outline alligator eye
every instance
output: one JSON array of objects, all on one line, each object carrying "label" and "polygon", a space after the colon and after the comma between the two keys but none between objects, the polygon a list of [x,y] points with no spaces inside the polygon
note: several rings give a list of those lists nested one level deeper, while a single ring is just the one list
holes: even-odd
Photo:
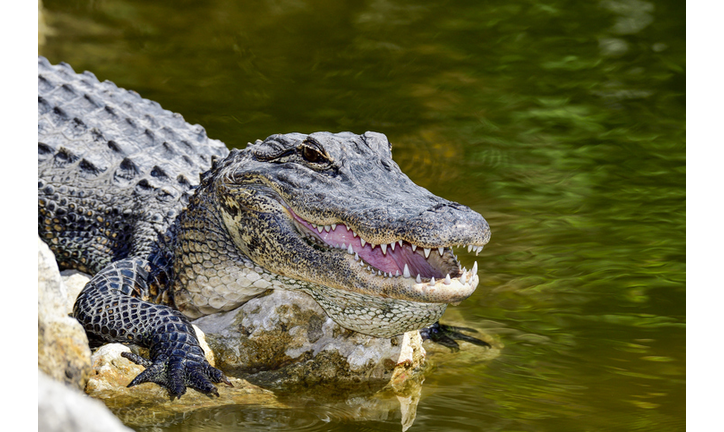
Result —
[{"label": "alligator eye", "polygon": [[301,149],[301,154],[304,159],[308,162],[313,163],[323,163],[327,162],[327,158],[322,153],[315,149],[304,145]]}]

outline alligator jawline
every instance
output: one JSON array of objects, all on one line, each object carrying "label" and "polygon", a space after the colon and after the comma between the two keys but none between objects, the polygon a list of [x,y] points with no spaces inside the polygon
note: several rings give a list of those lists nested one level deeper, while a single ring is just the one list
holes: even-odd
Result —
[{"label": "alligator jawline", "polygon": [[342,223],[323,226],[310,223],[294,213],[291,209],[287,209],[292,217],[295,226],[302,236],[313,244],[330,250],[339,249],[354,256],[355,261],[361,261],[363,267],[382,278],[389,278],[398,277],[415,279],[416,283],[431,282],[434,286],[435,280],[448,282],[452,279],[458,279],[462,276],[470,276],[466,269],[461,269],[449,246],[432,249],[419,247],[403,240],[399,240],[389,244],[374,245],[364,240],[353,230]]}]

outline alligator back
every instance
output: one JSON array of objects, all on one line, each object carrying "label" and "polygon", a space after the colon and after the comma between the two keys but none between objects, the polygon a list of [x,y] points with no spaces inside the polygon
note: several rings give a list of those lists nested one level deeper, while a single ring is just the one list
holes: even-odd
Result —
[{"label": "alligator back", "polygon": [[164,233],[186,203],[189,195],[199,182],[199,175],[210,168],[214,157],[224,158],[229,152],[222,142],[208,138],[203,127],[186,123],[181,115],[162,109],[158,103],[141,98],[137,93],[119,88],[108,80],[101,84],[91,72],[76,74],[68,64],[51,65],[43,56],[38,59],[38,106],[39,234],[51,246],[62,268],[76,268],[94,273],[111,261],[129,256],[147,254],[160,234]]}]

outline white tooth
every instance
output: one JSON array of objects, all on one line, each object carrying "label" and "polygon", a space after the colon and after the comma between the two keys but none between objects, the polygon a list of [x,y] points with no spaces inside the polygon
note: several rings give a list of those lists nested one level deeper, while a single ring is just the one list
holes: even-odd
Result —
[{"label": "white tooth", "polygon": [[366,243],[365,240],[360,237],[361,246],[364,247]]},{"label": "white tooth", "polygon": [[351,244],[350,244],[347,249],[347,251],[350,255],[351,254],[355,253],[353,249]]},{"label": "white tooth", "polygon": [[331,230],[335,230],[337,225],[338,224],[332,224],[331,226]]},{"label": "white tooth", "polygon": [[431,249],[429,248],[424,248],[424,253],[426,258],[429,258],[430,253]]},{"label": "white tooth", "polygon": [[320,233],[325,229],[320,225],[319,225],[316,227],[319,233]]},{"label": "white tooth", "polygon": [[396,270],[396,272],[395,276],[400,276],[399,270]]},{"label": "white tooth", "polygon": [[474,264],[473,269],[472,267],[471,273],[473,276],[477,274],[478,270],[477,260]]},{"label": "white tooth", "polygon": [[442,256],[444,252],[444,247],[439,247],[438,249],[440,256]]},{"label": "white tooth", "polygon": [[335,244],[335,248],[339,249],[340,247],[340,245],[339,244]]},{"label": "white tooth", "polygon": [[412,244],[411,247],[412,247],[412,251],[415,252],[417,248],[418,247],[414,244]]},{"label": "white tooth", "polygon": [[398,240],[398,243],[400,247],[403,245],[403,241],[402,240]]},{"label": "white tooth", "polygon": [[382,244],[380,245],[383,255],[386,255],[387,249],[387,244]]},{"label": "white tooth", "polygon": [[430,286],[435,286],[435,279],[433,276],[430,281]]},{"label": "white tooth", "polygon": [[354,256],[355,261],[359,261],[359,257],[357,253],[356,252],[354,253],[355,257]]},{"label": "white tooth", "polygon": [[390,246],[393,252],[395,249],[396,242],[391,242],[389,246]]},{"label": "white tooth", "polygon": [[416,283],[419,283],[417,284],[421,283],[421,277],[419,273],[416,278]]},{"label": "white tooth", "polygon": [[463,275],[467,272],[467,270],[464,266],[463,268],[463,273],[462,271]]},{"label": "white tooth", "polygon": [[450,285],[451,283],[451,279],[449,274],[447,274],[445,279],[444,282],[445,285]]},{"label": "white tooth", "polygon": [[353,233],[353,237],[357,237],[358,236],[356,232],[352,231]]},{"label": "white tooth", "polygon": [[376,244],[370,243],[371,250],[372,248],[373,250],[376,246]]},{"label": "white tooth", "polygon": [[464,271],[460,277],[460,281],[462,284],[466,284],[467,275]]},{"label": "white tooth", "polygon": [[470,253],[473,247],[473,245],[468,245],[467,248],[467,252]]},{"label": "white tooth", "polygon": [[330,231],[331,227],[329,225],[325,225],[324,228],[325,231],[328,232]]},{"label": "white tooth", "polygon": [[377,273],[379,275],[377,276],[382,276],[382,273],[379,269]]},{"label": "white tooth", "polygon": [[347,229],[348,233],[351,229],[350,227],[345,225],[345,228]]},{"label": "white tooth", "polygon": [[406,278],[410,278],[410,274],[409,269],[406,263],[403,270],[403,276]]}]

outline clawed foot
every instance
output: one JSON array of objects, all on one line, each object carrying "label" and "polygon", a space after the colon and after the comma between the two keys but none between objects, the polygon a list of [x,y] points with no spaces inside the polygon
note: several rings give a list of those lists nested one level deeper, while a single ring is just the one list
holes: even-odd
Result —
[{"label": "clawed foot", "polygon": [[460,332],[464,331],[471,332],[476,332],[476,330],[471,328],[448,326],[438,322],[429,327],[419,331],[424,341],[428,339],[434,342],[447,347],[451,349],[451,351],[459,351],[459,346],[456,340],[465,341],[476,345],[490,348],[491,344]]},{"label": "clawed foot", "polygon": [[177,356],[161,356],[154,361],[149,360],[139,355],[127,352],[123,352],[122,356],[146,368],[127,387],[131,387],[146,382],[152,382],[158,384],[167,389],[172,400],[180,397],[186,392],[186,388],[190,387],[204,394],[219,396],[218,390],[213,383],[222,383],[233,386],[226,376],[219,370],[213,367],[204,359],[198,360]]}]

